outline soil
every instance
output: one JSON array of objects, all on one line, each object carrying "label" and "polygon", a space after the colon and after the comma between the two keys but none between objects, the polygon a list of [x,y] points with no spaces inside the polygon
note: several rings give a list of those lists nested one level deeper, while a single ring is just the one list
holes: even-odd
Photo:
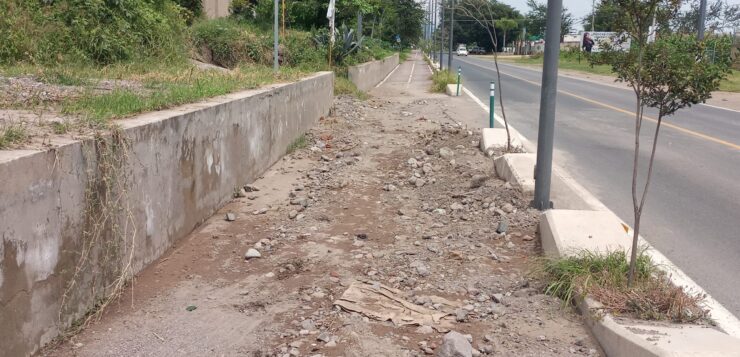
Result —
[{"label": "soil", "polygon": [[[424,63],[416,58],[417,76],[408,61],[367,102],[348,97],[336,98],[334,112],[307,134],[308,146],[286,156],[254,183],[254,190],[228,204],[137,276],[122,298],[80,334],[41,353],[46,356],[152,356],[189,355],[252,356],[417,356],[439,352],[444,331],[383,321],[334,305],[352,283],[360,282],[397,289],[405,301],[434,310],[440,307],[432,301],[441,297],[463,306],[445,319],[454,331],[470,335],[476,355],[527,356],[603,355],[577,315],[555,298],[543,295],[543,283],[530,273],[536,268],[540,250],[537,243],[538,212],[528,208],[528,199],[493,174],[493,161],[478,151],[479,131],[447,119],[464,102],[426,91],[430,84]],[[249,248],[259,250],[261,258],[244,259]],[[509,223],[504,233],[496,233],[501,222]],[[234,221],[225,220],[227,212],[237,215]]]}]

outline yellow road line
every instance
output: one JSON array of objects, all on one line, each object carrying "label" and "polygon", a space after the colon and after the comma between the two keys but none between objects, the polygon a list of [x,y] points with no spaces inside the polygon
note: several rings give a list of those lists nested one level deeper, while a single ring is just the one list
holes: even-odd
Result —
[{"label": "yellow road line", "polygon": [[[716,143],[736,150],[740,150],[740,145],[724,140],[705,134],[698,132],[673,124],[664,121],[661,125],[677,130],[690,135]],[[591,99],[563,90],[558,90],[558,92],[571,96],[578,99],[622,113],[630,115],[634,117],[636,113],[601,102]],[[532,84],[537,86],[541,86],[539,83],[506,73],[501,73],[504,75]],[[656,123],[657,123],[657,119],[643,115],[643,119]],[[486,68],[473,63],[467,62],[467,63],[486,69]]]}]

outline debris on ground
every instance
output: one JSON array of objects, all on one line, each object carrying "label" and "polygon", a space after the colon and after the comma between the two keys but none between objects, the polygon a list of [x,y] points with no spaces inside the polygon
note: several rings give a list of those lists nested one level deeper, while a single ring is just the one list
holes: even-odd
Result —
[{"label": "debris on ground", "polygon": [[[598,349],[577,315],[562,306],[558,299],[543,294],[544,283],[529,275],[538,257],[536,230],[539,212],[530,208],[528,199],[494,175],[492,161],[477,149],[480,132],[445,118],[452,105],[446,97],[421,91],[401,96],[397,91],[380,91],[366,102],[349,97],[336,98],[333,115],[325,118],[306,135],[307,147],[292,151],[252,186],[243,187],[248,197],[237,198],[137,276],[133,305],[130,290],[101,320],[73,339],[84,347],[66,344],[47,351],[46,355],[65,356],[130,355],[363,356],[469,356],[476,355],[527,356],[599,355]],[[177,311],[192,303],[199,309],[185,316]],[[229,223],[223,219],[225,212],[232,212],[241,218]]]}]

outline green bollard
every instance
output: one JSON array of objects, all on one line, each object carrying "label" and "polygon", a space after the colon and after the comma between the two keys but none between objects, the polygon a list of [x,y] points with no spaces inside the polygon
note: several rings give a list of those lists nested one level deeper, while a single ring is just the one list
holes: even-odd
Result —
[{"label": "green bollard", "polygon": [[460,94],[460,86],[461,72],[461,68],[459,65],[458,69],[457,78],[457,83],[456,96],[459,96]]},{"label": "green bollard", "polygon": [[489,123],[490,128],[494,128],[494,124],[495,102],[495,84],[492,80],[490,83],[490,87],[489,116]]}]

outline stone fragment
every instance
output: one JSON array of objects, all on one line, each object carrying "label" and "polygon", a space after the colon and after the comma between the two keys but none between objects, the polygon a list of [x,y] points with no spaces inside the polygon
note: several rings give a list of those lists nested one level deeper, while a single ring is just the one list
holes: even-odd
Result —
[{"label": "stone fragment", "polygon": [[438,351],[437,356],[440,357],[472,357],[472,346],[466,337],[458,332],[454,331],[450,331],[443,337],[443,341]]},{"label": "stone fragment", "polygon": [[253,248],[249,248],[245,254],[245,259],[249,260],[250,259],[255,258],[259,258],[261,257],[261,253],[257,250]]}]

